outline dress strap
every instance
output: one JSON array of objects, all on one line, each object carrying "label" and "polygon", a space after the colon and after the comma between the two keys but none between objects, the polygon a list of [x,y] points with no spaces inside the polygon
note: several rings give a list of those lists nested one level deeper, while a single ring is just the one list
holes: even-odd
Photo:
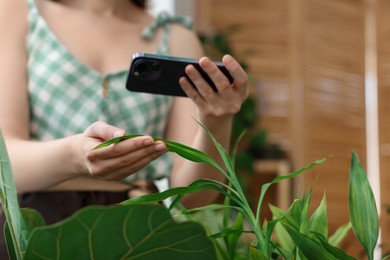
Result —
[{"label": "dress strap", "polygon": [[148,40],[152,39],[156,32],[160,27],[163,29],[163,35],[161,44],[157,51],[157,55],[158,54],[166,55],[170,53],[169,46],[169,23],[177,23],[182,25],[190,29],[192,28],[193,24],[192,19],[187,16],[171,15],[166,12],[161,12],[157,17],[154,22],[143,30],[142,35],[144,38]]}]

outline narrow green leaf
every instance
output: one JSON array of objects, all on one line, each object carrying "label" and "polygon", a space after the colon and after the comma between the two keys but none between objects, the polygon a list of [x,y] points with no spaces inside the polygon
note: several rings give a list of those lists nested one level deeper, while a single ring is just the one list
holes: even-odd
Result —
[{"label": "narrow green leaf", "polygon": [[[21,211],[24,218],[25,219],[27,228],[29,233],[31,233],[33,229],[37,227],[46,225],[46,223],[44,219],[40,213],[34,209],[25,208],[21,208]],[[8,252],[10,259],[17,259],[16,250],[13,243],[11,234],[9,226],[7,220],[4,225],[4,234],[6,242]]]},{"label": "narrow green leaf", "polygon": [[319,207],[315,210],[310,219],[306,228],[306,230],[305,234],[309,235],[309,237],[312,232],[318,233],[327,238],[328,236],[328,228],[327,207],[326,198],[325,194],[324,194]]},{"label": "narrow green leaf", "polygon": [[233,163],[233,168],[237,167],[236,166],[236,155],[237,157],[238,146],[241,141],[245,135],[247,131],[245,130],[243,131],[242,131],[234,145],[234,146],[232,150],[231,160]]},{"label": "narrow green leaf", "polygon": [[[276,240],[280,246],[282,250],[290,252],[294,252],[293,251],[295,247],[295,243],[292,240],[288,233],[285,229],[281,223],[277,223],[275,227],[275,230]],[[270,205],[270,209],[273,215],[274,220],[275,219],[280,219],[285,215],[285,211],[273,205]]]},{"label": "narrow green leaf", "polygon": [[[242,229],[238,230],[230,229],[229,230],[225,230],[219,233],[214,234],[210,236],[208,236],[212,239],[222,238],[225,237],[229,236],[233,236],[238,239],[242,234],[243,233],[248,233],[253,234],[253,231],[249,231],[241,230]],[[230,246],[227,248],[235,248]],[[234,253],[230,253],[230,255],[234,255]]]},{"label": "narrow green leaf", "polygon": [[[232,256],[236,254],[237,244],[243,232],[247,233],[247,231],[243,231],[243,224],[244,216],[239,210],[235,221],[233,224],[230,228],[226,229],[228,231],[232,231],[236,230],[241,231],[233,234],[228,234],[225,238],[225,239],[229,253]],[[253,233],[253,231],[252,231],[248,233]]]},{"label": "narrow green leaf", "polygon": [[24,219],[20,210],[17,195],[16,189],[11,166],[3,136],[0,130],[0,198],[9,228],[10,235],[12,239],[13,245],[17,259],[21,259],[27,247],[29,232]]},{"label": "narrow green leaf", "polygon": [[296,229],[287,224],[286,224],[282,222],[287,231],[290,235],[300,250],[305,256],[306,257],[311,260],[340,260],[329,253],[324,249],[320,243],[313,239],[301,233]]},{"label": "narrow green leaf", "polygon": [[205,206],[194,208],[182,211],[183,214],[193,214],[200,211],[209,210],[220,210],[228,208],[236,210],[237,212],[241,212],[243,210],[239,207],[231,206],[230,205],[216,204],[211,204]]},{"label": "narrow green leaf", "polygon": [[[211,156],[203,152],[188,146],[175,142],[159,138],[152,138],[156,141],[162,141],[166,144],[168,151],[176,153],[180,156],[193,162],[206,163],[217,169],[219,171],[226,176],[225,171],[213,160]],[[104,142],[95,147],[94,149],[100,149],[119,142],[129,139],[141,136],[143,135],[128,135],[111,139]]]},{"label": "narrow green leaf", "polygon": [[143,136],[138,134],[136,135],[127,135],[119,137],[113,138],[102,143],[95,147],[93,150],[100,149],[116,143],[118,143],[124,140],[125,140],[141,136]]},{"label": "narrow green leaf", "polygon": [[251,246],[250,249],[250,260],[268,260],[268,258],[264,255],[262,251],[257,249],[256,248]]},{"label": "narrow green leaf", "polygon": [[338,246],[340,242],[344,239],[351,228],[352,227],[350,222],[338,228],[332,236],[330,236],[329,240],[329,244],[333,245],[334,246]]},{"label": "narrow green leaf", "polygon": [[318,233],[314,233],[315,236],[325,250],[334,256],[338,259],[343,260],[356,260],[355,258],[346,254],[345,252],[338,248],[334,246],[330,245],[323,235]]},{"label": "narrow green leaf", "polygon": [[[232,183],[233,187],[235,187],[236,191],[239,192],[242,200],[245,201],[245,195],[236,176],[232,161],[230,159],[229,155],[222,145],[220,144],[206,127],[206,126],[201,123],[201,122],[197,121],[197,122],[206,132],[216,147],[223,161],[228,173],[228,180]],[[248,206],[250,208],[249,203]]]},{"label": "narrow green leaf", "polygon": [[352,158],[350,174],[349,193],[349,209],[352,227],[357,238],[365,250],[370,260],[374,258],[374,251],[378,240],[379,228],[378,217],[375,199],[369,182],[366,174],[360,163],[359,159],[356,153],[352,152]]},{"label": "narrow green leaf", "polygon": [[17,260],[18,258],[16,254],[17,251],[16,250],[13,241],[9,226],[7,222],[7,220],[4,224],[4,236],[6,244],[7,250],[9,257],[10,260]]},{"label": "narrow green leaf", "polygon": [[174,196],[178,196],[193,193],[199,192],[200,191],[209,189],[217,191],[222,194],[226,196],[231,196],[231,199],[239,205],[242,203],[215,184],[202,184],[202,185],[182,187],[174,187],[159,193],[148,194],[133,198],[124,201],[119,204],[123,205],[127,205],[143,203],[155,203],[166,199]]},{"label": "narrow green leaf", "polygon": [[267,183],[262,186],[259,199],[256,212],[256,223],[260,223],[261,216],[260,211],[265,194],[268,189],[271,185],[279,182],[283,180],[290,179],[308,170],[309,169],[314,167],[326,161],[327,157],[322,159],[314,161],[314,162],[298,170],[288,174],[287,175],[279,176],[275,178],[269,183]]}]

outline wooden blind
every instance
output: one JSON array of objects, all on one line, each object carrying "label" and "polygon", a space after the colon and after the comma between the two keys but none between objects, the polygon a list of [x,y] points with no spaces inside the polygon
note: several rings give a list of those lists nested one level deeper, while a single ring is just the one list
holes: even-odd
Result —
[{"label": "wooden blind", "polygon": [[390,252],[390,215],[387,210],[390,205],[390,141],[390,58],[390,19],[389,15],[390,9],[390,2],[386,0],[377,0],[377,14],[378,28],[377,32],[378,46],[378,98],[379,106],[378,110],[379,116],[379,127],[380,157],[381,163],[380,167],[381,173],[381,188],[382,216],[381,220],[382,224],[382,247],[383,253]]},{"label": "wooden blind", "polygon": [[304,102],[304,158],[309,161],[315,160],[325,155],[333,155],[328,161],[313,171],[321,174],[316,182],[317,174],[305,174],[305,186],[315,183],[312,198],[313,205],[318,205],[325,191],[327,196],[329,225],[332,231],[349,221],[348,202],[348,190],[349,170],[352,150],[356,151],[364,166],[365,160],[365,100],[364,77],[364,1],[338,0],[323,1],[319,0],[307,0],[305,8],[306,12],[305,29]]},{"label": "wooden blind", "polygon": [[[272,140],[277,142],[288,151],[295,169],[325,156],[333,155],[328,161],[306,174],[296,183],[294,188],[298,193],[313,184],[312,204],[317,207],[325,192],[327,197],[330,233],[340,226],[348,222],[348,182],[351,154],[354,149],[365,166],[365,136],[364,55],[364,0],[249,0],[245,1],[223,0],[200,0],[199,29],[223,30],[233,25],[240,25],[240,30],[232,37],[232,44],[237,54],[241,55],[249,49],[252,53],[247,59],[250,73],[254,80],[254,87],[260,104],[258,126],[267,129]],[[353,254],[358,254],[362,248],[354,244]],[[316,173],[320,173],[318,181]]]}]

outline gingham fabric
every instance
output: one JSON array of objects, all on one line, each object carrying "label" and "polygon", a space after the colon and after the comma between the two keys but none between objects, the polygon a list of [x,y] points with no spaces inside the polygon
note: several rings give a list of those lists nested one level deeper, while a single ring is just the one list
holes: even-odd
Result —
[{"label": "gingham fabric", "polygon": [[[28,53],[28,88],[30,100],[30,108],[31,124],[30,133],[32,139],[41,141],[57,139],[83,132],[91,123],[100,120],[124,129],[130,134],[144,134],[162,138],[166,127],[166,119],[171,107],[171,98],[167,96],[130,92],[125,87],[127,76],[127,70],[103,76],[83,64],[73,56],[50,29],[35,4],[34,0],[28,0],[29,12],[29,30],[26,41]],[[166,154],[131,177],[127,181],[137,178],[158,179],[166,176],[170,172],[172,163],[170,155]],[[156,19],[155,23],[144,30],[145,38],[151,38],[157,27],[162,27],[165,35],[162,44],[157,52],[161,54],[168,54],[168,22],[180,22],[180,19],[173,19],[163,15]]]}]

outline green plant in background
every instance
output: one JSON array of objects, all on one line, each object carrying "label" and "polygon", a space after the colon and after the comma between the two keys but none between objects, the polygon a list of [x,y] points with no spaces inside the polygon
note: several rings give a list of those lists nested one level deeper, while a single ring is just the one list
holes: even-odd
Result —
[{"label": "green plant in background", "polygon": [[[234,257],[244,255],[242,248],[246,249],[246,255],[252,259],[354,259],[337,247],[337,244],[351,227],[365,250],[369,259],[373,259],[373,254],[378,238],[378,219],[374,197],[366,175],[355,153],[352,154],[349,200],[351,223],[343,227],[332,236],[328,238],[328,231],[325,196],[315,212],[309,218],[308,211],[310,200],[310,192],[300,200],[295,200],[286,212],[272,206],[274,219],[260,223],[260,209],[265,194],[269,187],[277,182],[292,178],[325,161],[325,158],[314,162],[303,168],[284,176],[280,176],[262,186],[257,210],[253,212],[238,181],[233,164],[235,153],[230,157],[224,149],[205,128],[224,160],[224,166],[218,165],[209,155],[181,144],[165,140],[168,150],[194,162],[206,163],[220,171],[228,179],[228,184],[208,179],[199,180],[186,187],[172,188],[157,194],[150,194],[124,201],[119,206],[91,207],[84,208],[70,218],[53,225],[45,226],[36,212],[30,215],[28,210],[22,215],[17,204],[15,188],[3,141],[0,138],[2,188],[0,197],[7,217],[6,237],[12,237],[7,242],[11,255],[16,259],[83,259],[87,257],[97,259],[131,259],[135,258],[150,259],[162,258],[171,259],[216,259],[245,259]],[[204,225],[210,236],[206,238],[204,230],[200,225],[193,222],[175,223],[167,209],[154,203],[173,196],[173,201],[169,209],[176,210],[180,200],[185,194],[197,192],[206,189],[210,189],[220,192],[229,200],[234,201],[235,207],[228,203],[211,205],[189,210],[178,211],[194,220],[191,214],[198,212],[222,212],[222,229],[218,230],[209,225]],[[100,145],[96,149],[113,144],[135,136],[125,136],[110,140]],[[253,239],[250,244],[241,244],[240,237],[247,233],[252,234]],[[228,217],[233,210],[238,218],[231,223]]]}]

